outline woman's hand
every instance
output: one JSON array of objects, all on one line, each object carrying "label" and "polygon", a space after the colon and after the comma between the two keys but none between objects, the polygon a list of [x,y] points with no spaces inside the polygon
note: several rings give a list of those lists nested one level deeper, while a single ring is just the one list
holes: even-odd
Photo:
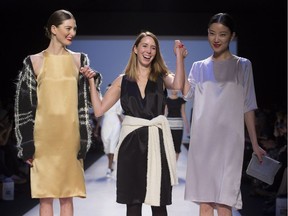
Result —
[{"label": "woman's hand", "polygon": [[86,78],[90,79],[96,76],[96,71],[95,71],[88,66],[85,66],[80,68],[80,73],[82,73]]},{"label": "woman's hand", "polygon": [[188,52],[186,48],[183,43],[179,40],[175,40],[174,47],[174,52],[176,56],[183,56],[185,58],[188,54]]},{"label": "woman's hand", "polygon": [[254,145],[256,146],[252,145],[253,150],[255,154],[256,154],[258,159],[260,163],[263,161],[263,156],[267,154],[265,150],[260,147],[259,145]]}]

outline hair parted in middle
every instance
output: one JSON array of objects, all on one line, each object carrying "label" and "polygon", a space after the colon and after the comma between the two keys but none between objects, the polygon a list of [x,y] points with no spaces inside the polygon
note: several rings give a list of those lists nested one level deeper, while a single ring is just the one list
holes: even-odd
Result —
[{"label": "hair parted in middle", "polygon": [[137,79],[137,55],[134,51],[134,47],[136,46],[136,48],[144,37],[151,37],[154,41],[156,45],[156,54],[151,64],[151,70],[149,79],[153,81],[155,81],[159,75],[167,76],[171,72],[168,68],[162,56],[160,49],[158,38],[152,32],[148,31],[142,31],[137,37],[132,47],[131,53],[129,59],[129,60],[124,71],[125,74],[132,80],[136,81]]}]

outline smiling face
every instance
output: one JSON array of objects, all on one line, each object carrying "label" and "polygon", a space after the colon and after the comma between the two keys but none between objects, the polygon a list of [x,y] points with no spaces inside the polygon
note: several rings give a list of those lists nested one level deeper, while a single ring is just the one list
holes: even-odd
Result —
[{"label": "smiling face", "polygon": [[230,30],[229,28],[224,25],[220,23],[212,23],[208,29],[208,40],[212,49],[213,49],[214,53],[218,55],[218,56],[225,53],[225,52],[229,52],[229,45],[231,40],[233,39],[234,35]]},{"label": "smiling face", "polygon": [[218,13],[211,17],[211,18],[208,24],[208,40],[212,49],[214,50],[213,57],[215,59],[220,59],[218,60],[230,58],[232,54],[230,53],[229,48],[230,41],[232,41],[235,36],[235,26],[233,18],[228,14],[226,13]]},{"label": "smiling face", "polygon": [[64,20],[62,24],[58,25],[57,27],[53,25],[51,27],[51,32],[55,35],[55,39],[64,46],[67,46],[71,44],[73,39],[76,35],[76,32],[77,28],[75,19],[66,19],[68,20]]},{"label": "smiling face", "polygon": [[136,44],[134,47],[134,52],[137,56],[137,60],[141,65],[145,67],[149,67],[151,64],[156,55],[157,51],[157,47],[155,42],[153,38],[149,36],[144,36],[136,47]]}]

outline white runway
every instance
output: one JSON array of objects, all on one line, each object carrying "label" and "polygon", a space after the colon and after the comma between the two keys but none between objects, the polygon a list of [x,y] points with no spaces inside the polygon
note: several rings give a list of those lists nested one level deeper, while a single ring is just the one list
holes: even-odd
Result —
[{"label": "white runway", "polygon": [[[107,157],[104,155],[85,171],[86,186],[87,192],[87,198],[83,199],[79,198],[74,198],[74,216],[126,216],[126,205],[116,203],[116,184],[115,178],[107,179],[105,175],[107,167]],[[198,216],[199,214],[197,205],[184,200],[184,193],[186,169],[187,153],[186,149],[182,144],[182,151],[180,154],[177,164],[179,181],[178,185],[173,187],[173,196],[172,205],[167,207],[169,216]],[[39,216],[39,205],[37,205],[23,216]],[[150,206],[144,204],[142,210],[143,216],[151,216]],[[55,212],[54,216],[60,216],[58,200],[54,200],[54,206]],[[237,211],[233,211],[233,216],[241,216],[241,214]]]}]

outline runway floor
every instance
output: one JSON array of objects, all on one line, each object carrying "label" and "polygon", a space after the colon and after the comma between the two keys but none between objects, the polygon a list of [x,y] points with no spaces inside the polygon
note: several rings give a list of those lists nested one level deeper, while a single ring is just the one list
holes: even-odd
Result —
[{"label": "runway floor", "polygon": [[[115,187],[116,183],[115,176],[111,178],[106,178],[107,161],[107,157],[103,155],[85,171],[86,186],[87,192],[87,198],[83,199],[79,198],[74,198],[74,208],[75,216],[126,216],[126,205],[116,203],[116,189]],[[184,193],[186,169],[187,154],[187,150],[182,144],[182,151],[177,162],[177,169],[179,181],[178,185],[173,187],[173,196],[172,205],[167,206],[168,214],[170,216],[195,216],[199,215],[197,205],[184,200]],[[36,206],[24,214],[24,216],[39,216],[39,205]],[[151,216],[150,206],[144,204],[142,210],[143,216]],[[58,199],[54,201],[55,216],[60,216]],[[233,216],[242,216],[239,212],[233,209]]]}]

